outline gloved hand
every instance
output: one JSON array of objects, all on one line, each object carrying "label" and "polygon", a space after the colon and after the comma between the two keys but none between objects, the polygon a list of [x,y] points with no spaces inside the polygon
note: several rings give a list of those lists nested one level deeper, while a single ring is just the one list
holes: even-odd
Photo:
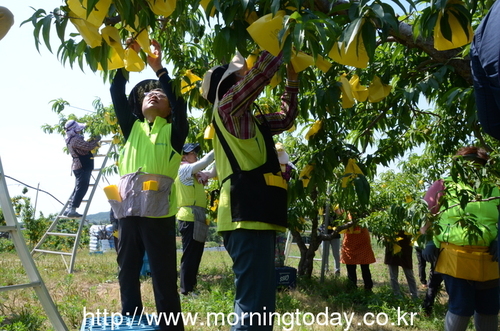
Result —
[{"label": "gloved hand", "polygon": [[428,262],[434,264],[437,262],[438,257],[439,253],[439,249],[436,246],[432,240],[426,243],[426,246],[422,252],[422,257]]},{"label": "gloved hand", "polygon": [[496,238],[495,240],[491,242],[489,247],[488,251],[492,256],[492,260],[496,262],[500,261],[499,260],[498,242],[498,241]]}]

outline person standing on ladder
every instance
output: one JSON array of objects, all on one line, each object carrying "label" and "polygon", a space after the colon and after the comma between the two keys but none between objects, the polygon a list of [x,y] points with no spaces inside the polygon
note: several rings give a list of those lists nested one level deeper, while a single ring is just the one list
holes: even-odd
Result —
[{"label": "person standing on ladder", "polygon": [[76,210],[80,205],[84,197],[88,190],[91,175],[94,168],[94,161],[92,152],[90,151],[97,147],[101,138],[99,135],[86,141],[81,133],[86,126],[86,124],[80,123],[74,120],[68,120],[65,125],[66,134],[65,141],[69,152],[73,159],[72,164],[72,170],[75,176],[75,186],[66,210],[62,215],[69,217],[82,217]]}]

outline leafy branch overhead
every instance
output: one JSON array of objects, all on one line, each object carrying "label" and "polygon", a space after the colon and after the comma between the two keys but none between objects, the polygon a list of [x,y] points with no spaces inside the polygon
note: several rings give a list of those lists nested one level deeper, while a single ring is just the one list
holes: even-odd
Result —
[{"label": "leafy branch overhead", "polygon": [[[66,0],[56,9],[34,9],[33,15],[23,22],[23,27],[31,23],[36,48],[45,47],[64,65],[101,73],[105,83],[122,67],[131,72],[144,70],[151,39],[158,40],[163,49],[164,62],[171,65],[178,92],[183,94],[191,108],[204,110],[203,115],[193,123],[193,138],[208,146],[209,142],[203,140],[203,131],[210,123],[211,106],[200,95],[201,80],[208,67],[229,62],[236,50],[246,57],[250,67],[262,49],[275,54],[283,52],[285,62],[292,64],[300,76],[299,114],[295,132],[282,134],[278,139],[285,147],[297,170],[289,186],[291,228],[299,232],[308,227],[315,230],[318,224],[318,207],[338,203],[385,233],[395,230],[397,217],[403,215],[411,219],[409,227],[415,230],[425,209],[418,194],[446,171],[450,155],[464,145],[480,145],[489,150],[498,149],[498,142],[483,134],[477,120],[469,59],[469,50],[473,32],[492,4],[483,0],[421,0],[367,1],[291,0]],[[285,68],[281,68],[258,102],[263,111],[278,109],[285,82]],[[420,154],[401,166],[404,173],[402,177],[387,175],[390,191],[387,195],[376,176],[381,166],[386,167],[416,151]],[[126,45],[131,37],[143,48],[137,53]],[[410,190],[396,185],[399,180],[414,188]],[[395,228],[387,227],[381,220],[393,222]],[[413,197],[411,202],[406,202],[406,195]],[[105,117],[106,109],[96,116]]]}]

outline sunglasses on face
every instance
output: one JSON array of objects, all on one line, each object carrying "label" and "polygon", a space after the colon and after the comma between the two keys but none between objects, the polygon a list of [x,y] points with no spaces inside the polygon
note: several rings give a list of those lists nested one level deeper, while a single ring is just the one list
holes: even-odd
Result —
[{"label": "sunglasses on face", "polygon": [[164,94],[163,93],[154,91],[155,92],[148,92],[144,93],[145,98],[146,97],[150,97],[155,96],[158,98],[163,99],[167,99],[167,96]]}]

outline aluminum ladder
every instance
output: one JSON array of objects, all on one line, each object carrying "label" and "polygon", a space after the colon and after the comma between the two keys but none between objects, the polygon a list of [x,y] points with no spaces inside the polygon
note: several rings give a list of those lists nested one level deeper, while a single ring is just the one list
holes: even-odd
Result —
[{"label": "aluminum ladder", "polygon": [[[110,145],[106,154],[100,154],[98,153],[94,155],[94,163],[96,158],[104,158],[101,167],[93,169],[93,173],[97,173],[96,177],[92,174],[89,186],[88,198],[82,200],[82,204],[86,204],[81,217],[75,218],[64,216],[64,213],[71,201],[71,195],[61,210],[37,244],[36,244],[31,253],[33,256],[37,253],[50,254],[56,254],[60,255],[69,274],[73,273],[77,253],[84,225],[86,221],[86,217],[93,197],[103,173],[105,167],[108,160],[113,153],[117,151],[116,146],[111,140],[105,140],[101,142],[99,149],[106,145]],[[74,238],[73,246],[71,252],[63,251],[57,251],[45,249],[42,248],[44,242],[52,236],[61,237],[67,237]],[[61,219],[69,219],[78,222],[78,229],[76,233],[72,233],[56,232]]]},{"label": "aluminum ladder", "polygon": [[9,193],[6,184],[4,171],[0,159],[0,203],[6,222],[7,226],[0,226],[0,231],[9,233],[13,241],[15,248],[30,282],[29,283],[6,286],[0,286],[0,292],[5,291],[32,287],[35,291],[38,298],[49,319],[55,330],[62,331],[67,331],[68,329],[61,317],[41,277],[24,239],[21,232],[21,228],[16,218]]}]

